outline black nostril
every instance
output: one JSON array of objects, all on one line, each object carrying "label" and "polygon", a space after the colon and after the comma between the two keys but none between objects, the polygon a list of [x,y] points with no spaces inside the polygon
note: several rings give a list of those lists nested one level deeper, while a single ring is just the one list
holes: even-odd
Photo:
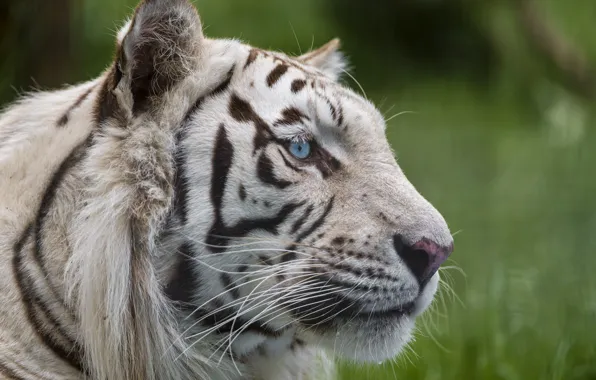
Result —
[{"label": "black nostril", "polygon": [[426,282],[428,278],[428,271],[430,264],[430,256],[424,249],[417,249],[405,244],[399,235],[394,235],[394,248],[400,257],[421,285]]},{"label": "black nostril", "polygon": [[440,266],[449,256],[453,250],[453,242],[447,246],[439,245],[433,241],[423,238],[412,245],[407,245],[399,235],[394,235],[394,246],[398,254],[416,278],[421,285],[422,288],[436,272]]}]

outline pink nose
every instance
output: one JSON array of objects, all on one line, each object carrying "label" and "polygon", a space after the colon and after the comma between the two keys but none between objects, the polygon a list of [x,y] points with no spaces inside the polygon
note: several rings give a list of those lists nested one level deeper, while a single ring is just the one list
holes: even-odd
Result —
[{"label": "pink nose", "polygon": [[453,250],[453,242],[448,246],[441,246],[431,240],[424,238],[410,246],[406,245],[399,235],[394,235],[394,246],[398,254],[423,287],[436,272],[440,266],[449,256]]}]

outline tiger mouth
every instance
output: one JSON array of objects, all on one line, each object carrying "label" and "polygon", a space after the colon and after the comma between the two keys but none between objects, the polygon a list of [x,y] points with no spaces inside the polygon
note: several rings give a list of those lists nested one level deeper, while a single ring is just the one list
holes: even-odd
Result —
[{"label": "tiger mouth", "polygon": [[326,299],[325,302],[318,303],[317,307],[313,307],[309,304],[294,310],[294,314],[300,324],[306,327],[325,326],[333,325],[347,321],[357,321],[363,323],[370,321],[397,320],[404,317],[411,317],[415,315],[417,310],[417,299],[395,306],[390,307],[383,309],[379,308],[375,310],[363,310],[364,304],[355,302],[338,296],[331,299]]},{"label": "tiger mouth", "polygon": [[397,319],[401,318],[405,316],[412,316],[416,308],[416,301],[412,301],[396,307],[385,310],[379,310],[373,311],[363,312],[356,314],[356,318],[384,319]]}]

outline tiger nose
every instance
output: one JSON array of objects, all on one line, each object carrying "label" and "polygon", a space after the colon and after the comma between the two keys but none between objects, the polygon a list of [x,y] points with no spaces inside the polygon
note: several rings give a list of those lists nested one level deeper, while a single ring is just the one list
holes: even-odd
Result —
[{"label": "tiger nose", "polygon": [[401,236],[395,234],[394,239],[394,248],[400,257],[422,286],[424,286],[436,272],[440,266],[449,256],[453,250],[453,242],[447,246],[442,246],[428,239],[424,238],[411,245],[406,244]]}]

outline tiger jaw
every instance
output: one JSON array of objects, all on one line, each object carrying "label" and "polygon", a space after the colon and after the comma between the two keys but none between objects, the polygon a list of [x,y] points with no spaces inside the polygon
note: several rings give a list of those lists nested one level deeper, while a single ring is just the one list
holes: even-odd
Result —
[{"label": "tiger jaw", "polygon": [[411,340],[416,318],[424,313],[432,303],[439,283],[439,275],[437,272],[432,278],[416,300],[403,310],[391,310],[374,313],[361,313],[355,316],[338,318],[325,329],[319,328],[311,329],[307,328],[299,329],[305,341],[324,347],[346,358],[360,362],[367,362],[376,363],[396,357]]}]

